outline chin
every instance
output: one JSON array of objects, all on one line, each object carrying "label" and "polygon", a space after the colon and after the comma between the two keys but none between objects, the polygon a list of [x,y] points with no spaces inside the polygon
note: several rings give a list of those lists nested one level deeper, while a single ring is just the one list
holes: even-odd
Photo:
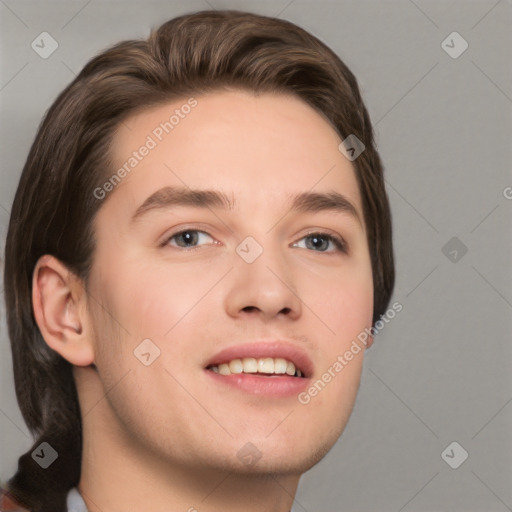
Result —
[{"label": "chin", "polygon": [[304,441],[305,437],[297,436],[297,442],[291,442],[289,437],[287,441],[277,437],[274,442],[270,442],[270,438],[253,442],[247,441],[247,437],[240,443],[237,439],[236,446],[224,447],[226,452],[231,454],[235,451],[235,456],[223,457],[222,449],[211,455],[204,460],[202,466],[214,470],[255,476],[276,475],[301,475],[320,462],[335,444],[341,433],[341,428],[339,432],[322,432],[308,443]]},{"label": "chin", "polygon": [[263,477],[266,475],[301,475],[309,470],[321,461],[330,450],[334,444],[330,442],[320,446],[316,446],[309,451],[303,450],[291,450],[284,456],[280,456],[274,453],[266,458],[262,453],[262,457],[256,463],[249,465],[241,464],[237,458],[233,462],[233,466],[228,470],[241,474],[245,474],[255,476],[260,475]]}]

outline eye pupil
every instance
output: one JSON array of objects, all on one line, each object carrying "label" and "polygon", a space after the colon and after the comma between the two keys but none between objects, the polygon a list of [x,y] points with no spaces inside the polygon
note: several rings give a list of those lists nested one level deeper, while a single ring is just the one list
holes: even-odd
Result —
[{"label": "eye pupil", "polygon": [[[331,235],[319,233],[314,233],[303,237],[307,249],[313,250],[319,252],[330,252],[330,243],[339,251],[345,252],[344,245]],[[199,247],[200,235],[208,234],[198,230],[191,229],[179,232],[171,236],[166,242],[184,249]]]},{"label": "eye pupil", "polygon": [[323,250],[327,250],[326,244],[328,244],[328,241],[323,237],[315,235],[313,235],[308,239],[310,239],[313,247],[317,249]]},{"label": "eye pupil", "polygon": [[184,243],[184,245],[191,244],[195,245],[196,242],[197,244],[197,239],[198,237],[197,232],[191,231],[186,231],[182,233],[181,233],[178,238],[182,238],[181,239]]}]

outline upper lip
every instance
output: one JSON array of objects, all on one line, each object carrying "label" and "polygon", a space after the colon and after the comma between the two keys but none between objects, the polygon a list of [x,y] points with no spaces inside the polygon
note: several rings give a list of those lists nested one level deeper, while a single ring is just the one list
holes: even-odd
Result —
[{"label": "upper lip", "polygon": [[223,363],[227,363],[234,359],[240,359],[252,357],[256,359],[261,358],[282,358],[293,363],[297,369],[301,371],[304,377],[310,377],[313,372],[313,364],[306,352],[295,344],[284,340],[274,340],[272,341],[263,341],[251,342],[228,347],[222,350],[216,354],[206,363],[205,367],[216,366]]}]

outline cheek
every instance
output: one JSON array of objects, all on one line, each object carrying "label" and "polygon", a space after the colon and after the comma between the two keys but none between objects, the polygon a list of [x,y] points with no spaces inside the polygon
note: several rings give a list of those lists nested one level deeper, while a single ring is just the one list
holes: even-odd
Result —
[{"label": "cheek", "polygon": [[219,279],[219,275],[223,275],[222,269],[214,272],[204,272],[204,268],[191,265],[180,266],[163,263],[153,265],[141,263],[141,259],[133,264],[127,262],[117,267],[102,284],[110,298],[110,302],[114,305],[115,315],[130,333],[132,340],[156,337],[161,338],[190,315]]},{"label": "cheek", "polygon": [[326,293],[322,298],[323,304],[321,310],[321,317],[334,336],[341,340],[345,340],[349,337],[356,335],[366,327],[371,326],[371,321],[373,309],[373,295],[372,290],[363,289],[359,289],[352,293],[346,289]]},{"label": "cheek", "polygon": [[322,289],[317,290],[315,303],[318,310],[314,311],[323,322],[326,332],[336,339],[336,345],[339,350],[366,328],[371,326],[373,311],[373,282],[370,268],[363,271],[340,273],[340,275],[328,281]]},{"label": "cheek", "polygon": [[358,340],[358,336],[371,326],[373,311],[373,281],[370,266],[362,266],[359,271],[353,268],[351,272],[341,273],[327,282],[321,291],[316,292],[316,313],[321,320],[319,333],[325,333],[319,341],[319,355],[321,360],[316,377],[312,385],[298,401],[302,404],[307,404],[329,418],[333,425],[344,425],[352,409],[359,386],[364,355],[366,346]]}]

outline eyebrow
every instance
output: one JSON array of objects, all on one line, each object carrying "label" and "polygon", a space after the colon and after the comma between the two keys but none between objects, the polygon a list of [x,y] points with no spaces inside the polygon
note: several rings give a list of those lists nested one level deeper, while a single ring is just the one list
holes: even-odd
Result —
[{"label": "eyebrow", "polygon": [[332,192],[321,193],[315,192],[308,192],[302,193],[292,198],[292,205],[291,209],[303,213],[311,212],[330,211],[344,213],[348,214],[358,221],[361,226],[363,225],[362,221],[356,208],[345,196],[337,192],[332,191]]},{"label": "eyebrow", "polygon": [[[203,190],[168,186],[160,189],[149,196],[137,209],[130,222],[134,222],[150,211],[168,209],[175,207],[216,208],[231,210],[235,209],[235,201],[222,192],[214,190]],[[337,192],[305,192],[291,197],[291,210],[302,213],[326,211],[345,213],[351,216],[362,225],[362,221],[355,206],[343,195]]]},{"label": "eyebrow", "polygon": [[227,195],[219,191],[207,190],[197,190],[167,186],[160,189],[152,194],[138,207],[131,220],[133,222],[152,210],[165,209],[176,207],[182,207],[211,208],[234,209],[234,202]]}]

